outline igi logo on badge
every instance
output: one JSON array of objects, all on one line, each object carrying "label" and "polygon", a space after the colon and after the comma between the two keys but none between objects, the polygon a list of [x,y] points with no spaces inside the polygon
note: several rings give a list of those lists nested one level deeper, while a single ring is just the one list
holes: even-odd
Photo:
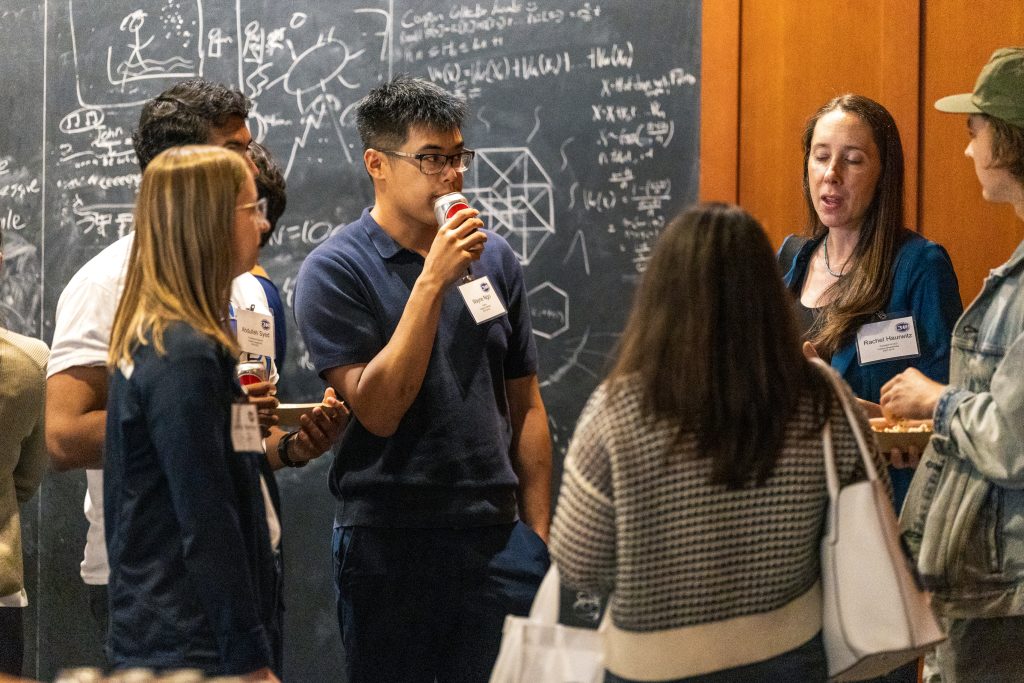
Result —
[{"label": "igi logo on badge", "polygon": [[902,333],[908,331],[910,327],[909,323],[905,322],[901,322],[896,325],[896,331]]}]

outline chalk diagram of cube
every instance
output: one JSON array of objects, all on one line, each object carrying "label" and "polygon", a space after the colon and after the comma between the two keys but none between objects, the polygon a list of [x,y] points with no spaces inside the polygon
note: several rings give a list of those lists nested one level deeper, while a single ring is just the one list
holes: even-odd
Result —
[{"label": "chalk diagram of cube", "polygon": [[489,227],[508,241],[522,265],[528,265],[550,235],[555,234],[552,180],[528,148],[489,148],[476,150],[476,157],[466,182],[463,192],[474,206],[489,218]]}]

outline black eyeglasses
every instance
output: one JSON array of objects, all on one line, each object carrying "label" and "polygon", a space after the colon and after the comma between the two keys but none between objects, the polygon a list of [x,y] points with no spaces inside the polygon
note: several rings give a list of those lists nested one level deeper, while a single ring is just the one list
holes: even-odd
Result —
[{"label": "black eyeglasses", "polygon": [[471,150],[465,150],[461,152],[449,155],[434,153],[421,153],[415,154],[390,150],[377,150],[385,154],[417,160],[420,172],[427,175],[441,174],[449,163],[456,172],[464,172],[469,168],[475,156],[475,152]]}]

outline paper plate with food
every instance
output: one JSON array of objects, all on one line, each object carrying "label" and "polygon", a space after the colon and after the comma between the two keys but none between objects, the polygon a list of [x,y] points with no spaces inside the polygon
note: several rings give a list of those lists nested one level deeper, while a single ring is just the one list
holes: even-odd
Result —
[{"label": "paper plate with food", "polygon": [[934,422],[930,419],[926,420],[901,420],[893,422],[883,418],[870,418],[870,423],[878,444],[880,451],[885,452],[895,449],[907,451],[910,447],[916,447],[919,451],[923,451],[932,435]]},{"label": "paper plate with food", "polygon": [[311,412],[314,408],[322,406],[322,402],[313,402],[309,403],[285,403],[279,404],[275,411],[279,418],[279,426],[299,426],[301,415]]}]

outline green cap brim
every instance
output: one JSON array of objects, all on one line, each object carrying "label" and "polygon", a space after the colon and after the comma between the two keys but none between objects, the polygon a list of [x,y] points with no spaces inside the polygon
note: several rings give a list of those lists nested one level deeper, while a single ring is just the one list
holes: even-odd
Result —
[{"label": "green cap brim", "polygon": [[962,93],[941,98],[934,103],[935,109],[948,113],[959,113],[964,114],[983,113],[972,101],[973,93]]}]

